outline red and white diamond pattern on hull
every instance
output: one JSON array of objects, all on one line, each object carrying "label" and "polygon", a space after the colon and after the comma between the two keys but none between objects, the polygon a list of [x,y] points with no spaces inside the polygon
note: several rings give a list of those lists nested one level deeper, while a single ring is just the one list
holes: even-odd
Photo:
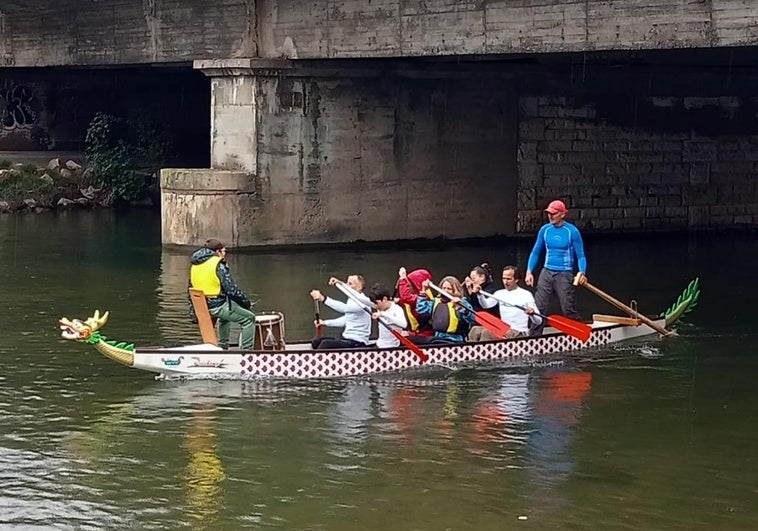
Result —
[{"label": "red and white diamond pattern on hull", "polygon": [[349,351],[317,351],[305,353],[252,354],[244,357],[241,361],[241,373],[250,376],[267,376],[299,378],[318,378],[368,374],[398,370],[418,366],[418,358],[412,353],[406,350],[379,351],[375,350]]},{"label": "red and white diamond pattern on hull", "polygon": [[589,342],[584,343],[567,335],[560,335],[492,343],[473,343],[432,348],[427,350],[430,359],[424,364],[411,352],[404,349],[378,351],[374,350],[351,351],[347,350],[299,353],[282,353],[250,354],[241,359],[241,375],[249,376],[296,378],[318,378],[361,375],[393,371],[432,364],[452,364],[495,361],[518,357],[538,357],[542,355],[605,345],[610,341],[610,330],[594,330]]}]

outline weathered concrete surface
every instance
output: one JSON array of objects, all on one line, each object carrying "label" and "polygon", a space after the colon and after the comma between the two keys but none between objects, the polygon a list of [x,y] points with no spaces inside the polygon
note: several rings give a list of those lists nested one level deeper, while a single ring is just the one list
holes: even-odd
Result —
[{"label": "weathered concrete surface", "polygon": [[207,57],[251,57],[257,55],[255,2],[251,0],[217,0],[213,2],[202,0],[68,0],[54,1],[36,0],[20,1],[0,0],[0,62],[7,66],[96,65],[122,65],[184,61]]},{"label": "weathered concrete surface", "polygon": [[211,3],[206,0],[0,0],[0,64],[15,66],[84,65],[154,63],[242,57],[286,57],[303,59],[512,54],[516,53],[743,46],[758,43],[758,5],[744,0],[541,0],[451,0],[431,2],[420,0],[219,0]]},{"label": "weathered concrete surface", "polygon": [[161,175],[162,242],[183,245],[193,245],[201,243],[211,237],[216,237],[232,248],[251,244],[246,240],[240,240],[241,229],[238,213],[243,211],[250,212],[255,210],[259,201],[253,176],[243,171],[228,171],[204,169],[162,169]]},{"label": "weathered concrete surface", "polygon": [[[221,191],[203,190],[220,201],[233,223],[223,228],[237,245],[308,243],[431,237],[455,238],[531,232],[540,223],[543,204],[555,196],[567,197],[581,226],[587,230],[650,230],[707,226],[755,225],[756,129],[752,47],[758,39],[758,5],[742,0],[499,0],[484,1],[358,0],[225,0],[212,4],[199,0],[29,0],[0,0],[0,64],[20,66],[208,63],[200,69],[212,70],[210,156],[214,170],[241,173],[254,183],[255,193]],[[692,75],[682,77],[670,55],[661,71],[644,71],[648,50],[695,48],[716,52],[728,46],[733,55],[699,71],[691,61]],[[217,235],[218,215],[201,218],[216,202],[199,198],[194,221],[187,218],[190,208],[177,200],[167,222],[183,221],[166,243]],[[8,113],[12,124],[0,137],[16,150],[18,137],[37,144],[46,139]],[[270,70],[250,62],[286,58],[322,73],[272,66]],[[334,59],[360,59],[362,68],[339,73]],[[606,61],[607,74],[595,78],[596,67]],[[636,50],[621,59],[618,50]],[[544,52],[573,52],[578,54],[550,55]]]},{"label": "weathered concrete surface", "polygon": [[230,169],[242,169],[252,172],[256,170],[257,149],[256,89],[254,76],[239,76],[215,77],[211,79],[211,163],[213,168]]},{"label": "weathered concrete surface", "polygon": [[[541,65],[461,65],[454,71],[384,67],[335,70],[331,64],[321,64],[325,77],[315,75],[316,67],[283,66],[276,75],[276,64],[246,61],[214,62],[202,65],[206,72],[233,74],[216,95],[215,104],[233,107],[240,94],[229,89],[235,76],[247,76],[243,95],[255,94],[255,125],[239,146],[239,159],[253,160],[258,202],[238,211],[237,240],[241,245],[289,244],[532,234],[545,219],[542,210],[551,199],[563,197],[572,208],[572,218],[585,232],[677,230],[758,225],[758,135],[758,101],[753,92],[758,76],[751,68],[729,64],[730,55],[661,55],[662,66],[620,64],[612,57],[589,64],[572,61]],[[217,120],[213,128],[244,130],[252,113],[228,113],[229,126]]]},{"label": "weathered concrete surface", "polygon": [[[242,160],[253,164],[255,177],[256,201],[245,199],[225,209],[235,221],[232,242],[240,246],[387,240],[437,237],[460,238],[514,233],[515,227],[517,104],[513,83],[505,76],[452,76],[427,79],[410,78],[376,69],[371,77],[358,77],[349,71],[323,78],[310,75],[243,75],[236,63],[228,65],[214,64],[218,74],[232,70],[240,75],[211,79],[215,107],[212,137],[229,130],[246,133],[229,137],[237,152],[223,145],[224,157],[214,153],[212,159],[228,167]],[[198,243],[215,231],[216,216],[203,220],[206,201],[203,197],[195,210],[174,198],[164,202],[163,243]],[[180,189],[203,190],[204,183],[183,184]],[[190,227],[186,213],[192,211],[197,216]],[[164,172],[164,184],[176,189]],[[213,76],[211,65],[204,64],[204,71]],[[254,110],[250,109],[250,96],[254,96]],[[189,180],[204,173],[189,173]]]},{"label": "weathered concrete surface", "polygon": [[[439,79],[433,80],[393,79],[382,81],[371,79],[309,79],[261,83],[261,104],[276,111],[262,115],[258,172],[264,192],[270,189],[272,208],[262,227],[290,242],[334,242],[445,237],[449,239],[513,233],[515,212],[508,197],[514,197],[516,184],[515,153],[517,109],[514,88],[502,79]],[[289,105],[301,99],[290,94],[302,94],[303,107]]]}]

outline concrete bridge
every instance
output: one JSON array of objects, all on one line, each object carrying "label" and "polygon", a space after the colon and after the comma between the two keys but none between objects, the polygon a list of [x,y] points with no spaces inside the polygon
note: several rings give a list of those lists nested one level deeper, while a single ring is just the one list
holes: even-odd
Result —
[{"label": "concrete bridge", "polygon": [[164,244],[193,244],[215,235],[237,246],[532,234],[543,220],[541,211],[550,199],[563,197],[571,208],[571,219],[586,231],[680,230],[758,225],[758,190],[755,181],[758,147],[755,46],[758,36],[758,8],[741,0],[342,0],[222,0],[212,3],[201,0],[0,0],[0,55],[3,108],[0,149],[79,148],[84,127],[94,111],[135,109],[165,122],[185,154],[180,168],[161,171]]}]

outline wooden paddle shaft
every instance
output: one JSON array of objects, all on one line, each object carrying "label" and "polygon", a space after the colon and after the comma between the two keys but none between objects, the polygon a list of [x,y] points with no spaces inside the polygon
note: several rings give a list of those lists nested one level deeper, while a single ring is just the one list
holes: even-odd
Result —
[{"label": "wooden paddle shaft", "polygon": [[581,285],[588,289],[608,302],[620,309],[628,313],[632,316],[638,318],[652,329],[665,336],[672,335],[672,333],[659,325],[644,315],[639,313],[630,307],[586,281]]}]

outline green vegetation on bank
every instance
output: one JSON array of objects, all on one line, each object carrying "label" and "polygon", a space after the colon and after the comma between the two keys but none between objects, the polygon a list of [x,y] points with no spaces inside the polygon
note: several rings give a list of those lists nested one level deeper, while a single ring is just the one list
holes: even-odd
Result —
[{"label": "green vegetation on bank", "polygon": [[85,148],[86,162],[83,166],[72,160],[51,159],[45,168],[30,164],[17,164],[5,158],[0,158],[0,213],[21,210],[45,210],[72,206],[89,207],[94,206],[107,207],[117,203],[129,203],[142,200],[156,192],[158,171],[164,165],[170,150],[170,144],[154,126],[142,115],[124,118],[98,112],[90,123],[86,133]]},{"label": "green vegetation on bank", "polygon": [[113,190],[117,198],[128,201],[138,200],[145,196],[156,183],[154,177],[166,159],[170,144],[144,116],[139,114],[126,119],[98,112],[89,125],[86,136],[86,147],[85,152],[88,162],[98,179],[104,186]]}]

